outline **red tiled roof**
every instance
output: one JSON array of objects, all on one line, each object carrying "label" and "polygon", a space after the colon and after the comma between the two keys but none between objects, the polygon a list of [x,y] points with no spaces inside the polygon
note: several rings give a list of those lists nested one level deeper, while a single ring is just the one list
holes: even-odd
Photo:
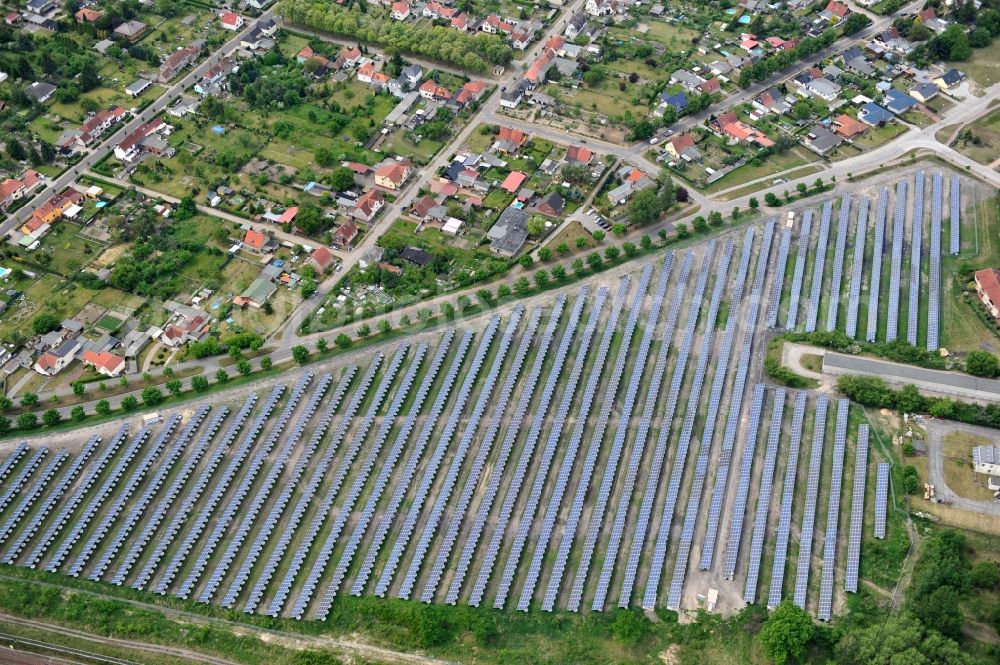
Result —
[{"label": "red tiled roof", "polygon": [[518,171],[511,171],[500,186],[503,189],[511,193],[516,192],[521,186],[527,178],[527,175]]},{"label": "red tiled roof", "polygon": [[979,283],[982,290],[993,304],[997,307],[1000,307],[1000,270],[993,268],[979,270],[975,274],[975,278]]},{"label": "red tiled roof", "polygon": [[[309,259],[320,267],[321,271],[325,271],[334,260],[334,256],[332,252],[324,246],[320,246],[310,255]],[[347,222],[337,229],[334,234],[334,238],[343,238],[348,241],[357,235],[358,229],[352,222]]]},{"label": "red tiled roof", "polygon": [[576,162],[589,163],[593,156],[593,152],[589,149],[585,147],[576,145],[571,145],[567,150],[566,161]]},{"label": "red tiled roof", "polygon": [[86,351],[83,355],[83,362],[92,365],[97,369],[103,369],[108,372],[114,374],[121,370],[125,363],[125,359],[109,352],[104,352],[96,353],[92,351]]},{"label": "red tiled roof", "polygon": [[248,229],[243,240],[244,244],[256,249],[261,249],[266,243],[266,237],[264,234],[252,229]]}]

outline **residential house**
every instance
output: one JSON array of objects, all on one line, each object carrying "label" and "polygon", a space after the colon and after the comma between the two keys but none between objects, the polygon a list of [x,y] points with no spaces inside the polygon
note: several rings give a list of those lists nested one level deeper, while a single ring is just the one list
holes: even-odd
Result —
[{"label": "residential house", "polygon": [[29,85],[24,91],[26,96],[32,101],[41,104],[43,104],[50,100],[56,90],[56,86],[50,83],[43,81],[36,81]]},{"label": "residential house", "polygon": [[545,197],[535,205],[535,210],[541,214],[550,217],[560,217],[565,207],[565,201],[558,193],[552,192]]},{"label": "residential house", "polygon": [[140,126],[122,140],[114,149],[115,157],[121,161],[133,163],[137,160],[146,152],[158,155],[172,155],[173,151],[158,134],[163,133],[169,133],[169,127],[161,118],[157,118]]},{"label": "residential house", "polygon": [[243,240],[243,247],[250,252],[260,254],[268,254],[274,252],[278,247],[278,243],[268,234],[250,228],[246,230]]},{"label": "residential house", "polygon": [[25,7],[27,12],[39,15],[44,16],[54,13],[58,6],[54,0],[27,0]]},{"label": "residential house", "polygon": [[418,64],[412,64],[403,68],[400,73],[400,78],[405,80],[410,86],[415,86],[423,78],[423,68]]},{"label": "residential house", "polygon": [[239,67],[236,61],[229,58],[225,58],[209,68],[198,82],[195,84],[194,89],[197,93],[204,96],[221,94],[228,76],[238,71]]},{"label": "residential house", "polygon": [[791,110],[791,106],[777,88],[773,88],[764,91],[752,100],[752,107],[762,114],[773,113],[781,116]]},{"label": "residential house", "polygon": [[[319,274],[325,274],[335,264],[336,258],[332,252],[325,246],[320,246],[310,254],[305,263],[312,266]],[[339,236],[335,233],[335,239],[339,238],[347,241],[340,246],[345,247],[350,245],[358,235],[358,229],[352,222],[347,222],[338,229]]]},{"label": "residential house", "polygon": [[38,173],[31,169],[27,169],[21,178],[10,178],[4,179],[0,185],[0,210],[4,210],[14,202],[19,200],[32,192],[41,179]]},{"label": "residential house", "polygon": [[231,11],[221,13],[220,20],[221,24],[224,29],[232,31],[237,31],[242,29],[244,25],[244,18],[240,15]]},{"label": "residential house", "polygon": [[567,39],[571,41],[576,39],[586,25],[587,19],[586,15],[582,13],[578,13],[571,18],[564,30],[564,34]]},{"label": "residential house", "polygon": [[732,111],[717,115],[714,124],[722,134],[728,137],[738,143],[745,142],[750,142],[755,143],[763,147],[769,147],[773,145],[773,142],[754,128],[746,124],[738,118],[736,112]]},{"label": "residential house", "polygon": [[[359,235],[359,227],[353,222],[348,220],[341,224],[334,232],[331,237],[332,244],[340,249],[348,249],[352,247]],[[312,254],[315,254],[320,253],[318,260],[330,252],[325,248],[321,247]],[[324,254],[319,252],[324,249]],[[324,269],[319,272],[324,272]],[[313,258],[311,254],[310,259]]]},{"label": "residential house", "polygon": [[147,31],[147,25],[139,21],[131,20],[122,23],[114,29],[113,34],[124,39],[129,42],[135,42]]},{"label": "residential house", "polygon": [[527,179],[527,175],[519,171],[511,171],[500,185],[500,188],[512,194],[517,192],[518,190]]},{"label": "residential house", "polygon": [[842,57],[844,65],[847,69],[864,76],[871,76],[877,72],[858,47],[852,46],[845,51]]},{"label": "residential house", "polygon": [[529,214],[518,208],[507,207],[487,233],[487,238],[490,242],[490,250],[502,256],[511,257],[518,253],[528,238],[527,222],[529,218]]},{"label": "residential house", "polygon": [[446,88],[437,84],[434,80],[428,79],[419,88],[419,93],[422,98],[429,99],[449,100],[452,96],[451,92]]},{"label": "residential house", "polygon": [[714,78],[704,81],[702,84],[698,86],[698,90],[703,93],[713,94],[721,91],[721,84],[718,78]]},{"label": "residential house", "polygon": [[375,170],[374,179],[376,185],[391,190],[398,190],[410,175],[411,171],[411,164],[408,160],[401,161],[391,160]]},{"label": "residential house", "polygon": [[292,206],[279,213],[275,213],[271,211],[265,212],[261,217],[263,219],[273,223],[281,225],[292,224],[299,211],[298,207]]},{"label": "residential house", "polygon": [[173,105],[167,108],[166,112],[171,116],[180,118],[192,113],[196,112],[200,103],[198,100],[183,98],[179,98]]},{"label": "residential house", "polygon": [[528,133],[522,130],[514,128],[508,126],[500,127],[497,138],[492,147],[493,152],[503,155],[516,155],[529,139]]},{"label": "residential house", "polygon": [[182,70],[196,61],[201,50],[190,47],[185,47],[172,53],[164,59],[160,67],[159,74],[159,82],[164,83],[169,82],[179,74]]},{"label": "residential house", "polygon": [[354,218],[369,223],[372,221],[384,205],[384,199],[380,191],[375,189],[370,189],[363,195],[357,199],[351,213]]},{"label": "residential house", "polygon": [[825,9],[819,13],[819,17],[833,24],[838,24],[845,19],[850,12],[849,6],[845,3],[838,0],[830,0]]},{"label": "residential house", "polygon": [[77,22],[82,23],[94,23],[105,15],[102,11],[89,7],[85,7],[78,10],[74,15]]},{"label": "residential house", "polygon": [[33,235],[45,225],[50,225],[67,211],[84,200],[84,195],[75,189],[68,189],[63,192],[52,196],[35,209],[31,217],[22,225],[21,230],[25,235]]},{"label": "residential house", "polygon": [[575,164],[588,164],[593,160],[594,154],[591,150],[583,146],[573,144],[568,147],[566,157],[567,162]]},{"label": "residential house", "polygon": [[703,78],[691,72],[680,69],[672,72],[669,82],[672,85],[680,84],[689,91],[693,91],[699,87],[704,82]]},{"label": "residential house", "polygon": [[524,79],[520,79],[517,85],[511,87],[506,90],[501,92],[500,101],[501,107],[509,109],[516,108],[520,103],[524,95],[530,86],[530,83]]},{"label": "residential house", "polygon": [[689,133],[682,133],[674,136],[665,143],[664,148],[666,152],[675,160],[690,162],[700,161],[702,157],[696,146],[693,136]]},{"label": "residential house", "polygon": [[619,186],[611,190],[607,195],[610,202],[615,206],[623,204],[636,192],[656,186],[656,181],[639,169],[626,164],[617,170],[616,176],[622,182]]},{"label": "residential house", "polygon": [[83,353],[82,360],[84,364],[92,366],[99,373],[108,377],[115,377],[124,374],[126,367],[126,362],[124,358],[107,351],[96,352],[88,350]]},{"label": "residential house", "polygon": [[995,318],[1000,319],[1000,270],[993,268],[977,270],[974,275],[974,280],[978,296],[991,315]]},{"label": "residential house", "polygon": [[109,129],[113,126],[125,120],[127,116],[127,111],[121,107],[116,106],[96,113],[96,114],[85,121],[81,127],[77,140],[82,146],[88,146],[101,136]]},{"label": "residential house", "polygon": [[885,94],[884,104],[887,109],[896,115],[900,115],[915,107],[918,103],[916,99],[905,93],[895,88],[890,88]]},{"label": "residential house", "polygon": [[77,352],[81,346],[80,342],[74,338],[63,341],[56,349],[44,351],[37,359],[33,366],[34,371],[46,376],[55,376],[73,361]]},{"label": "residential house", "polygon": [[840,114],[833,119],[832,126],[836,134],[847,140],[849,140],[867,131],[867,125],[845,114]]},{"label": "residential house", "polygon": [[654,112],[655,115],[662,116],[668,106],[672,106],[679,115],[687,106],[689,101],[684,92],[671,94],[665,92],[660,95],[661,103]]},{"label": "residential house", "polygon": [[405,21],[410,15],[410,7],[409,2],[403,1],[393,2],[391,6],[391,17],[398,21]]},{"label": "residential house", "polygon": [[962,82],[967,77],[964,73],[957,69],[952,68],[948,70],[941,75],[933,79],[933,83],[942,91],[952,89]]},{"label": "residential house", "polygon": [[806,146],[810,148],[819,155],[825,155],[837,147],[842,143],[842,138],[821,125],[815,125],[810,129],[805,138],[804,142]]},{"label": "residential house", "polygon": [[918,84],[909,90],[909,95],[921,103],[925,103],[929,101],[938,94],[939,89],[936,85],[926,82]]},{"label": "residential house", "polygon": [[895,118],[888,110],[871,101],[861,106],[858,115],[858,119],[871,126],[879,126],[891,121]]},{"label": "residential house", "polygon": [[820,76],[810,79],[805,85],[805,89],[809,94],[822,99],[828,102],[832,102],[839,96],[841,89],[840,85],[824,77]]}]

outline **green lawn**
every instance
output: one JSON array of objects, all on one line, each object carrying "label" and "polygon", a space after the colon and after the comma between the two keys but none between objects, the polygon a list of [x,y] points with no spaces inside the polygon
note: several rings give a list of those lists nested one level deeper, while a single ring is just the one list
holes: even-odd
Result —
[{"label": "green lawn", "polygon": [[821,172],[822,168],[818,163],[818,158],[805,148],[797,147],[783,153],[771,155],[758,166],[754,166],[749,163],[731,172],[709,185],[703,190],[707,193],[713,193],[741,185],[763,177],[780,174],[791,169],[795,169],[798,177],[811,173]]},{"label": "green lawn", "polygon": [[426,163],[443,147],[442,142],[424,138],[417,144],[405,137],[406,130],[398,128],[388,136],[381,146],[384,154],[400,155],[413,159],[414,161]]},{"label": "green lawn", "polygon": [[35,252],[25,255],[27,259],[33,261],[37,260],[37,252],[44,252],[51,257],[50,265],[52,269],[68,276],[74,274],[91,263],[102,251],[102,246],[95,242],[83,238],[78,235],[82,227],[64,220],[55,224],[50,231],[42,240],[41,245]]}]

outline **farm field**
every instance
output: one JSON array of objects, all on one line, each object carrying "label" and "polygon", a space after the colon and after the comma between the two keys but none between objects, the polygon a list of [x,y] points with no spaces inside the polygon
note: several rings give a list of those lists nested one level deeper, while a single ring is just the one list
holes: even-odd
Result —
[{"label": "farm field", "polygon": [[[732,232],[689,250],[662,253],[623,277],[602,279],[539,304],[513,303],[453,330],[426,333],[347,358],[336,369],[290,374],[253,394],[189,408],[156,425],[108,430],[102,440],[78,440],[65,451],[10,446],[2,488],[18,498],[0,507],[3,561],[254,613],[300,619],[326,619],[342,597],[370,595],[509,609],[609,611],[618,606],[695,610],[707,588],[719,588],[718,612],[790,598],[823,620],[844,607],[846,586],[871,539],[848,535],[849,514],[856,513],[866,534],[872,527],[865,488],[852,503],[852,474],[863,439],[864,416],[841,401],[755,385],[754,337],[771,290],[779,232],[774,220]],[[836,523],[834,546],[824,548],[822,534]],[[858,468],[864,474],[880,458],[873,450]],[[775,456],[801,462],[776,472]],[[796,507],[794,529],[786,519],[783,505]]]}]

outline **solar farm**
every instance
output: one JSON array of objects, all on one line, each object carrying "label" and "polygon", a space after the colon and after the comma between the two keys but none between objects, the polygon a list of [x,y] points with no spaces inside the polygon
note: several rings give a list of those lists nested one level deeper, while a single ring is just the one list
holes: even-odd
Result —
[{"label": "solar farm", "polygon": [[766,323],[769,328],[813,332],[820,330],[845,332],[848,337],[870,342],[902,340],[934,352],[941,346],[941,306],[942,284],[941,265],[943,252],[956,256],[973,242],[961,238],[963,204],[962,179],[958,176],[920,170],[867,192],[848,194],[822,203],[817,226],[812,208],[788,214],[787,224],[780,231],[779,265],[784,259],[794,266],[787,274],[780,265],[767,305]]},{"label": "solar farm", "polygon": [[[3,562],[267,616],[323,620],[341,595],[366,595],[521,611],[602,611],[631,606],[694,610],[716,589],[715,612],[790,599],[823,620],[831,620],[848,592],[857,591],[864,541],[886,533],[888,483],[861,417],[843,400],[771,387],[761,381],[762,330],[770,324],[815,327],[848,321],[863,296],[867,273],[844,257],[866,251],[868,234],[848,227],[869,204],[849,199],[824,202],[816,220],[809,210],[791,228],[775,217],[684,250],[661,252],[628,273],[562,289],[557,295],[505,306],[477,320],[348,356],[336,366],[291,374],[236,401],[196,405],[142,429],[128,424],[60,450],[10,444],[0,470],[0,558]],[[891,228],[887,192],[871,203],[881,238],[892,238],[887,268],[897,286],[905,233],[897,204]],[[932,258],[940,251],[940,199],[934,198],[927,252],[915,243],[914,254]],[[823,256],[831,243],[834,280],[827,285],[823,259],[806,266],[809,252]],[[787,277],[794,307],[779,308]],[[826,296],[844,281],[843,298]],[[928,191],[943,187],[931,176]]]}]

